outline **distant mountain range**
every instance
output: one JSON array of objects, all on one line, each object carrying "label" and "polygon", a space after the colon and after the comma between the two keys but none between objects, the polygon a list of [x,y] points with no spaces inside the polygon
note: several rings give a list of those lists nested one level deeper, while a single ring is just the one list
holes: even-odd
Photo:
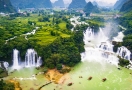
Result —
[{"label": "distant mountain range", "polygon": [[132,0],[127,0],[123,5],[120,10],[122,12],[127,12],[132,11]]},{"label": "distant mountain range", "polygon": [[5,12],[11,13],[16,12],[15,8],[12,6],[10,0],[0,0],[0,12],[2,12],[7,13]]},{"label": "distant mountain range", "polygon": [[52,8],[52,5],[50,0],[11,0],[11,2],[14,7],[22,9],[23,8]]},{"label": "distant mountain range", "polygon": [[84,8],[85,4],[86,6],[86,1],[84,0],[72,0],[72,1],[68,8],[71,9]]},{"label": "distant mountain range", "polygon": [[123,5],[127,0],[119,0],[115,3],[114,8],[116,10],[120,10]]},{"label": "distant mountain range", "polygon": [[63,0],[57,0],[59,1],[55,1],[53,4],[54,7],[61,7],[61,8],[65,7],[64,2]]}]

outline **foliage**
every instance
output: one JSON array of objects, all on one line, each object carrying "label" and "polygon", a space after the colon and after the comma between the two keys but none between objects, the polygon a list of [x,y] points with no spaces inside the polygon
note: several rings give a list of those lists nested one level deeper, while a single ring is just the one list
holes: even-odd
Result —
[{"label": "foliage", "polygon": [[129,12],[125,14],[121,17],[117,19],[119,23],[120,24],[124,27],[128,29],[124,31],[124,33],[125,35],[132,34],[132,19],[131,15],[132,17],[132,12]]},{"label": "foliage", "polygon": [[[62,69],[62,65],[73,66],[77,63],[80,62],[81,58],[80,53],[84,51],[83,34],[83,30],[85,30],[87,26],[88,25],[82,25],[78,27],[78,31],[71,32],[70,28],[73,26],[70,24],[69,15],[64,15],[67,13],[63,11],[54,11],[54,15],[51,15],[47,12],[49,11],[42,10],[41,11],[37,11],[29,16],[14,16],[14,18],[13,19],[9,19],[9,17],[4,17],[0,18],[0,37],[1,35],[0,44],[0,58],[1,60],[5,60],[5,59],[11,64],[12,64],[11,57],[12,59],[13,49],[17,48],[20,52],[21,60],[24,60],[27,49],[32,48],[34,48],[38,55],[42,57],[43,63],[44,61],[43,65],[49,68],[53,68]],[[34,27],[39,26],[39,28],[36,32],[35,34],[28,35],[26,40],[25,37],[23,34],[24,34],[32,31]],[[12,40],[9,40],[5,45],[5,40],[6,40],[13,37],[15,36],[17,37]],[[38,21],[41,17],[42,19],[42,21]],[[37,13],[39,12],[39,17],[36,13]]]},{"label": "foliage", "polygon": [[84,8],[84,12],[89,13],[94,13],[92,12],[99,13],[99,10],[97,6],[95,6],[90,2],[88,2]]},{"label": "foliage", "polygon": [[126,60],[119,57],[119,65],[122,66],[126,66],[130,64],[129,61],[130,60]]},{"label": "foliage", "polygon": [[130,50],[132,50],[132,34],[128,35],[127,36],[123,38],[123,45],[125,46]]},{"label": "foliage", "polygon": [[48,16],[44,16],[38,19],[39,22],[45,22],[46,21],[50,22],[49,17]]},{"label": "foliage", "polygon": [[[84,48],[79,45],[83,43],[78,43],[78,47],[77,47],[75,42],[74,44],[74,38],[58,38],[57,40],[52,43],[50,48],[51,56],[45,60],[46,66],[50,68],[53,68],[58,67],[56,68],[61,69],[60,65],[61,67],[61,63],[62,64],[69,66],[73,66],[77,63],[80,62],[81,58],[80,59],[80,55],[79,48],[80,50],[81,51],[80,47],[81,48]],[[77,41],[77,38],[76,39]]]},{"label": "foliage", "polygon": [[118,18],[118,22],[124,27],[127,29],[124,31],[125,36],[126,35],[123,39],[123,41],[122,45],[126,47],[131,51],[132,51],[132,19],[131,15],[132,17],[132,12],[127,12],[129,13],[124,14],[122,17]]},{"label": "foliage", "polygon": [[7,83],[2,80],[4,79],[1,79],[0,82],[0,90],[15,90],[14,84],[10,83],[7,82]]},{"label": "foliage", "polygon": [[94,29],[95,32],[98,32],[99,28],[100,27],[104,27],[104,24],[105,20],[103,18],[99,17],[94,17],[91,19],[85,21],[88,23],[89,23],[89,28],[90,26],[93,30]]},{"label": "foliage", "polygon": [[112,44],[114,45],[113,50],[115,52],[117,52],[118,48],[122,46],[122,43],[121,42],[117,42],[113,41]]}]

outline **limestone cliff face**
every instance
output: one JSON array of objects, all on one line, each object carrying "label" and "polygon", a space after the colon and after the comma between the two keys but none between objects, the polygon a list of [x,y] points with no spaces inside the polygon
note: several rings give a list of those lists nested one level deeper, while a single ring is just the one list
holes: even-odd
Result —
[{"label": "limestone cliff face", "polygon": [[84,0],[72,0],[72,1],[68,8],[70,9],[74,8],[72,9],[80,8],[84,8],[85,4],[86,6],[86,1]]},{"label": "limestone cliff face", "polygon": [[17,8],[52,8],[52,5],[50,0],[11,0],[12,5]]},{"label": "limestone cliff face", "polygon": [[0,12],[8,13],[12,13],[16,11],[12,5],[10,1],[11,0],[0,0]]}]

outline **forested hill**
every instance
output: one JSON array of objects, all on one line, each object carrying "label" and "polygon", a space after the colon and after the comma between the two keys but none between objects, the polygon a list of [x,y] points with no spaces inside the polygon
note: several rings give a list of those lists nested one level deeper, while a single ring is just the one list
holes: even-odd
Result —
[{"label": "forested hill", "polygon": [[11,13],[15,12],[15,10],[13,6],[11,4],[10,0],[0,0],[0,12],[4,12],[4,13],[8,12]]},{"label": "forested hill", "polygon": [[73,8],[73,9],[80,8],[84,8],[85,4],[86,6],[86,1],[84,0],[72,0],[72,1],[68,8],[70,9]]},{"label": "forested hill", "polygon": [[128,12],[132,10],[132,0],[128,0],[128,1],[124,3],[120,10],[122,12]]},{"label": "forested hill", "polygon": [[24,8],[52,8],[52,5],[50,0],[11,0],[12,5],[17,8],[21,8],[19,9]]},{"label": "forested hill", "polygon": [[84,12],[89,13],[94,12],[98,13],[99,11],[98,7],[93,5],[91,2],[88,2],[84,8]]},{"label": "forested hill", "polygon": [[55,1],[53,4],[54,7],[65,7],[64,2],[63,0],[57,0],[59,1]]},{"label": "forested hill", "polygon": [[122,6],[127,0],[117,0],[117,1],[114,6],[115,11],[116,10],[120,10]]}]

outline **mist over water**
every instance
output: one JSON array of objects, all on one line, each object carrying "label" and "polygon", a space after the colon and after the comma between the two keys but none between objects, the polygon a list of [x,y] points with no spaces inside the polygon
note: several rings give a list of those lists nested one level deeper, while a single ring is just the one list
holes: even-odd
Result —
[{"label": "mist over water", "polygon": [[109,40],[110,39],[106,36],[105,35],[102,29],[100,28],[99,32],[96,34],[94,34],[94,31],[92,29],[88,28],[84,33],[84,38],[85,48],[85,52],[81,54],[82,56],[82,61],[95,62],[97,62],[103,65],[103,62],[107,63],[106,62],[116,65],[118,67],[119,60],[115,53],[113,51],[113,46]]}]

